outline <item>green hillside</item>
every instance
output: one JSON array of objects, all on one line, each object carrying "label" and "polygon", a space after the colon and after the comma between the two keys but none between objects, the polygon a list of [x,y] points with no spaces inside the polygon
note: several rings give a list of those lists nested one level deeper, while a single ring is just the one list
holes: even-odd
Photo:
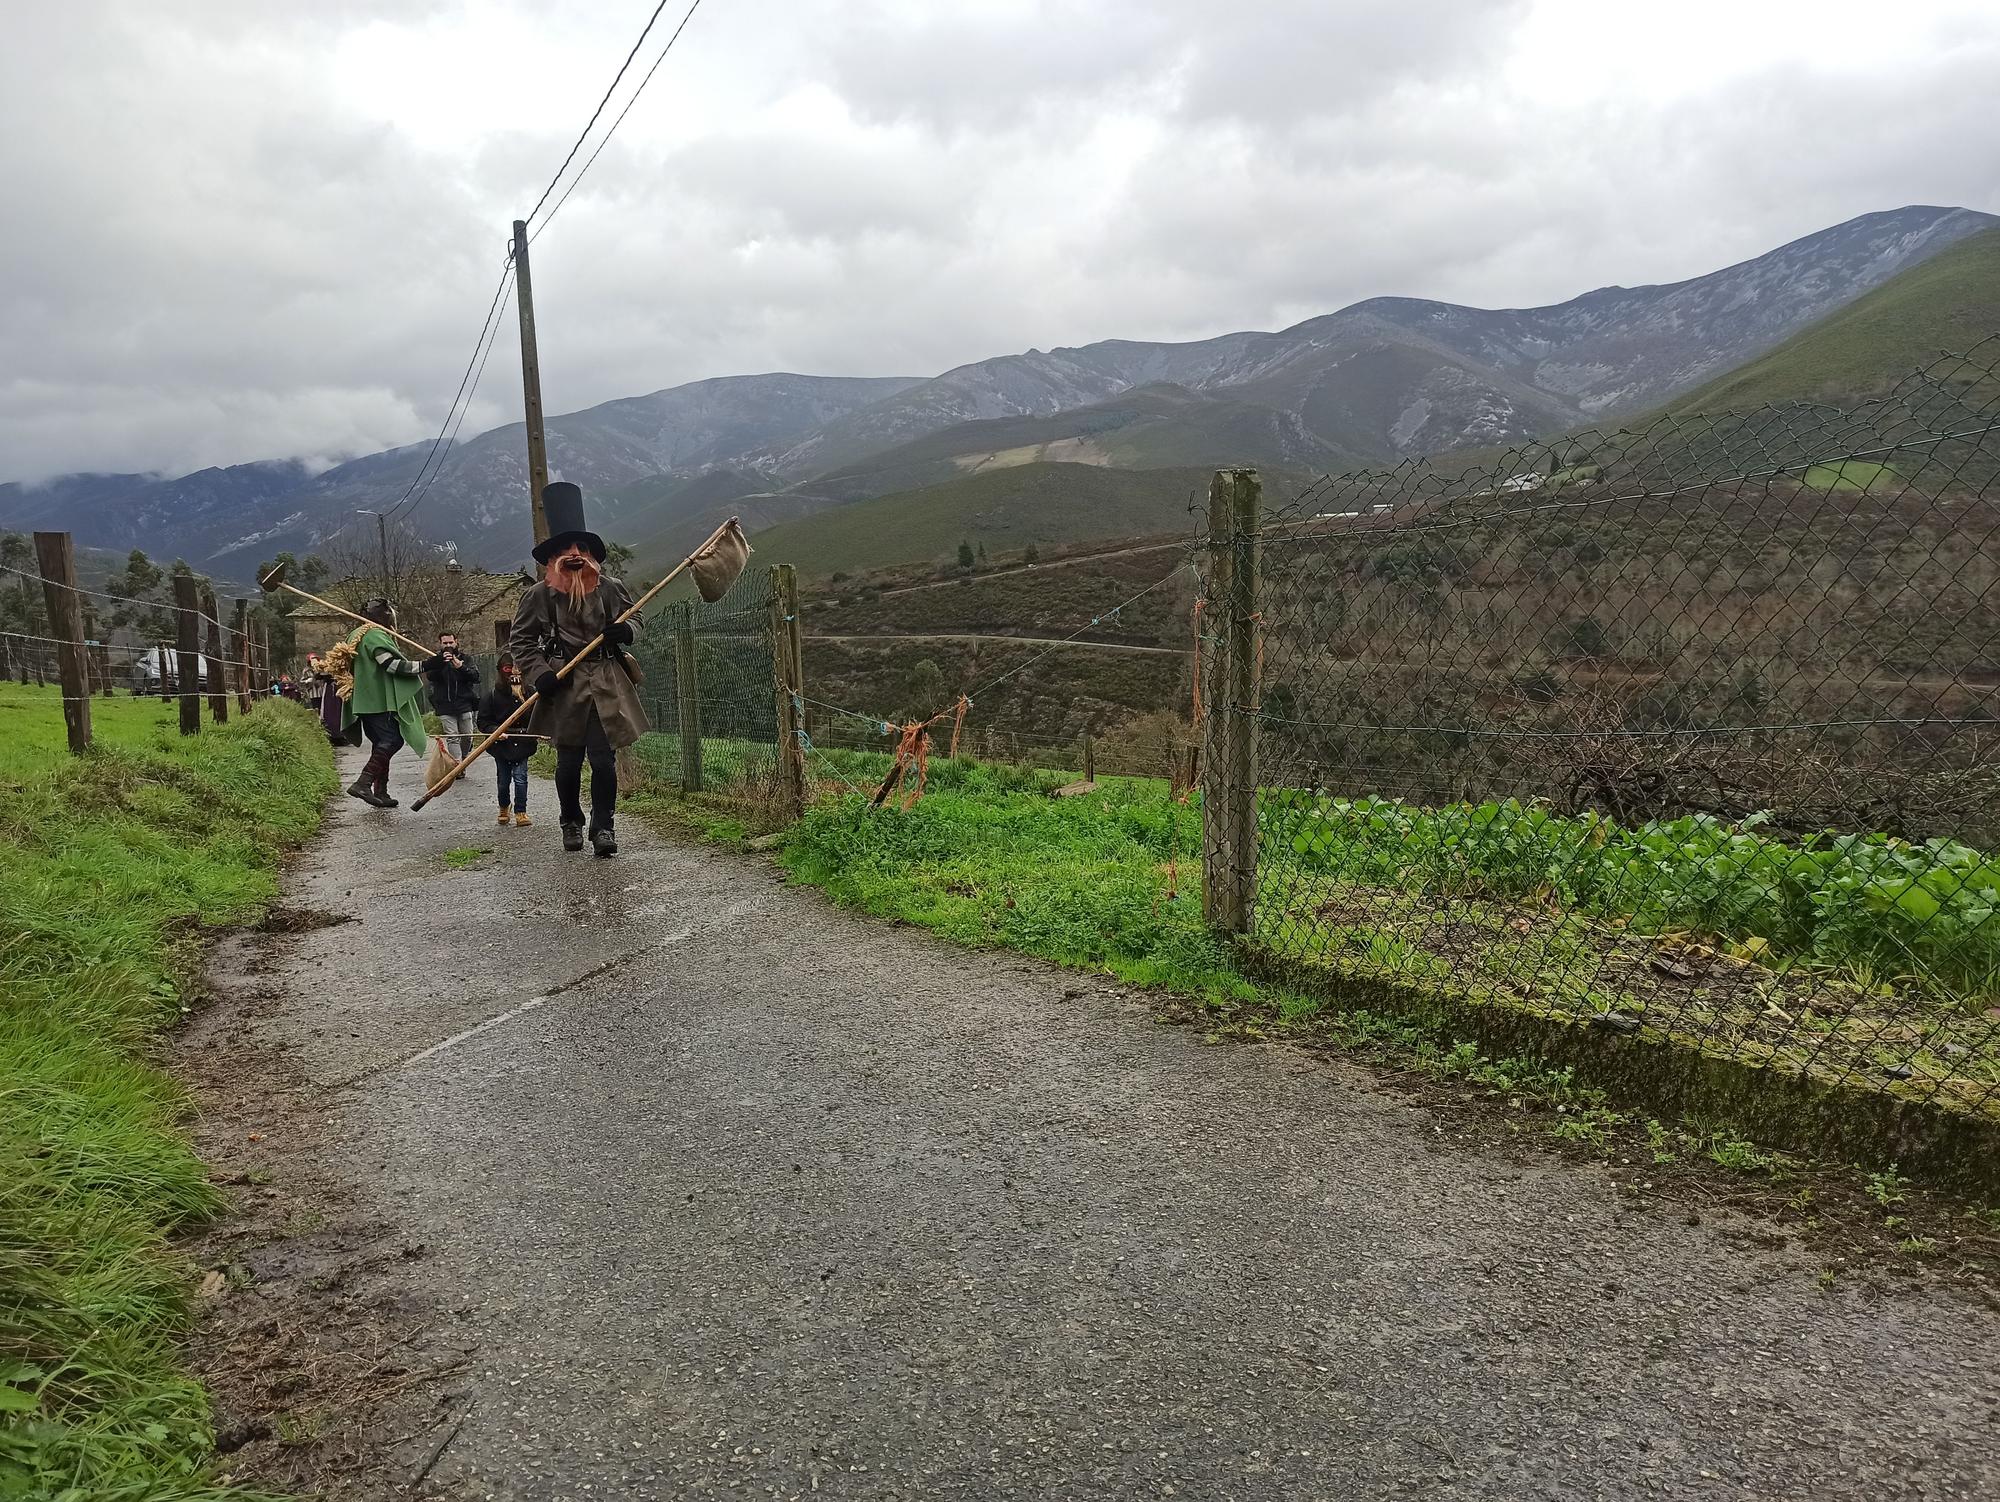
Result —
[{"label": "green hillside", "polygon": [[1162,533],[1187,528],[1189,495],[1205,494],[1211,471],[1205,469],[1123,470],[1085,464],[1037,462],[962,477],[944,483],[829,508],[802,519],[775,526],[754,538],[759,552],[774,561],[794,561],[809,578],[898,563],[949,559],[963,540],[997,554],[1035,545]]},{"label": "green hillside", "polygon": [[1963,351],[2000,328],[2000,227],[1975,234],[1900,274],[1762,356],[1674,400],[1668,409],[1677,414],[1741,410],[1773,402],[1810,401],[1844,406],[1885,394],[1913,369],[1930,364],[1943,351]]},{"label": "green hillside", "polygon": [[1342,469],[1357,463],[1353,456],[1322,443],[1281,412],[1265,406],[1162,384],[1137,388],[1107,401],[1055,414],[988,419],[954,425],[820,475],[799,488],[837,500],[858,500],[936,485],[955,477],[1046,462],[1148,469],[1245,465],[1303,470]]}]

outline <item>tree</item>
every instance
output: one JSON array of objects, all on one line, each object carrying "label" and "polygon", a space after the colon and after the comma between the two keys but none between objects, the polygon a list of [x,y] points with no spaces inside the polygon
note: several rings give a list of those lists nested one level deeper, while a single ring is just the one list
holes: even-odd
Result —
[{"label": "tree", "polygon": [[1025,564],[1033,565],[1038,562],[1039,557],[1038,550],[1035,545],[1030,544],[1024,549],[1022,557]]},{"label": "tree", "polygon": [[353,609],[384,590],[384,540],[387,554],[386,594],[398,612],[397,629],[421,641],[435,635],[446,623],[458,621],[476,601],[468,597],[464,575],[456,566],[455,544],[434,542],[402,522],[391,522],[384,532],[358,521],[327,540],[321,552],[330,582],[326,592],[329,599]]},{"label": "tree", "polygon": [[[15,572],[0,575],[0,629],[26,636],[49,636],[49,630],[44,592],[40,583],[39,567],[30,538],[20,534],[0,534],[0,565]],[[22,647],[38,648],[41,643],[23,642]]]},{"label": "tree", "polygon": [[961,541],[957,550],[957,556],[959,567],[966,570],[974,566],[975,560],[974,551],[969,541]]},{"label": "tree", "polygon": [[147,644],[176,639],[175,618],[167,597],[171,588],[168,573],[152,562],[141,549],[134,548],[128,555],[124,571],[111,575],[106,584],[107,592],[123,598],[113,602],[107,618],[112,629],[127,629]]},{"label": "tree", "polygon": [[911,665],[906,705],[902,717],[905,721],[926,719],[942,708],[948,695],[946,679],[942,670],[933,659],[923,658]]},{"label": "tree", "polygon": [[987,550],[983,540],[978,545],[977,552],[978,558],[981,563],[987,562]]},{"label": "tree", "polygon": [[[296,626],[291,617],[305,602],[287,590],[275,589],[264,592],[261,604],[266,617],[266,627],[274,660],[282,665],[295,662],[297,655]],[[260,580],[281,564],[287,567],[287,581],[309,592],[319,592],[325,585],[328,574],[328,564],[314,554],[301,559],[289,551],[283,551],[274,558],[260,565],[256,574]]]}]

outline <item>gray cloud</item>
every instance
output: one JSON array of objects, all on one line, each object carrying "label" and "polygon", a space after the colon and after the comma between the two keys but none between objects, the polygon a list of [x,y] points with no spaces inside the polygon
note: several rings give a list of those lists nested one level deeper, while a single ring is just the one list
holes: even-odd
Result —
[{"label": "gray cloud", "polygon": [[[1916,201],[2000,207],[1999,17],[1966,0],[1902,6],[1888,66],[1861,7],[1811,6],[1821,45],[1802,51],[1780,26],[1703,54],[1701,32],[1729,19],[1718,0],[1690,0],[1677,25],[1564,0],[1251,0],[1223,10],[1193,1],[707,0],[676,53],[535,251],[547,401],[556,411],[705,376],[782,368],[838,374],[925,373],[995,353],[1109,337],[1184,338],[1286,323],[1384,292],[1505,305],[1556,300],[1601,284],[1692,276],[1857,213]],[[435,432],[499,272],[507,222],[533,201],[633,36],[646,7],[532,0],[338,0],[309,7],[195,0],[168,7],[74,0],[13,16],[0,68],[0,146],[12,228],[0,261],[0,478],[360,453]],[[513,417],[520,387],[509,318],[465,431]]]}]

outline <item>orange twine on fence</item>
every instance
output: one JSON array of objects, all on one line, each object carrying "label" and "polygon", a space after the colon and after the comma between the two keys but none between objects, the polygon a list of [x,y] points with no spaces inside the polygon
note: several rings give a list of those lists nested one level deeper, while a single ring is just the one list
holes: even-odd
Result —
[{"label": "orange twine on fence", "polygon": [[962,692],[957,700],[956,711],[948,754],[948,759],[955,760],[957,756],[961,732],[968,712],[973,702]]}]

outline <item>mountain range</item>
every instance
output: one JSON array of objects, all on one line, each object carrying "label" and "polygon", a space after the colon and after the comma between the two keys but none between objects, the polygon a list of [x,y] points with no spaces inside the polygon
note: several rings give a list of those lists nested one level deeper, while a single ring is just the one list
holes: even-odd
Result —
[{"label": "mountain range", "polygon": [[[1602,288],[1550,307],[1489,310],[1403,297],[1376,297],[1274,333],[1240,332],[1183,344],[1118,340],[996,357],[929,377],[836,378],[775,374],[708,379],[548,419],[551,471],[584,486],[600,530],[662,557],[697,538],[719,517],[739,511],[754,528],[887,494],[1046,461],[1135,469],[1196,468],[1243,462],[1292,471],[1339,469],[1456,449],[1500,445],[1651,411],[1736,370],[1877,288],[2000,220],[1965,208],[1914,206],[1860,217],[1706,276],[1668,285]],[[411,488],[431,447],[427,442],[360,457],[316,474],[294,459],[251,463],[179,476],[78,474],[31,486],[0,484],[0,528],[67,528],[84,545],[184,557],[204,572],[241,580],[281,548],[304,553],[352,523],[357,510],[391,507]],[[457,445],[425,492],[412,522],[472,563],[508,568],[528,551],[524,432],[512,423]]]}]

